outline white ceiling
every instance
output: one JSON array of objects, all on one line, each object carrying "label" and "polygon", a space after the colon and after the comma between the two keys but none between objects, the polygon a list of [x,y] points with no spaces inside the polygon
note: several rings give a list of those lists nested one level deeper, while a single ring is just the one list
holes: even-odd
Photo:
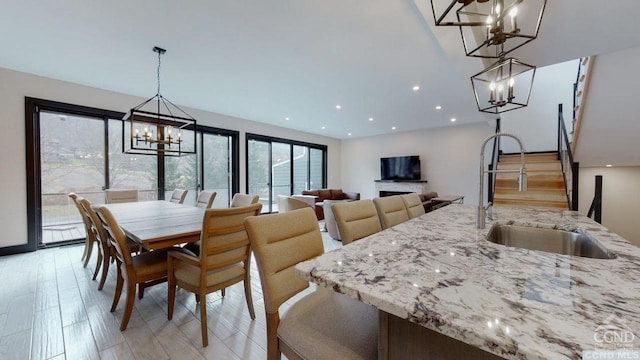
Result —
[{"label": "white ceiling", "polygon": [[[0,17],[1,44],[0,67],[22,71],[142,97],[155,95],[156,55],[151,49],[156,45],[169,50],[162,58],[162,94],[177,104],[337,138],[368,136],[392,132],[392,126],[402,131],[483,121],[488,119],[477,110],[468,77],[484,68],[480,59],[465,58],[457,28],[434,27],[429,0],[340,0],[306,1],[287,0],[251,1],[191,0],[113,0],[109,1],[63,0],[54,1],[12,0],[3,2]],[[520,60],[539,66],[640,45],[636,24],[640,6],[637,0],[617,0],[611,3],[593,0],[549,0],[538,39],[523,48],[517,55]],[[422,88],[416,92],[411,90],[415,84]],[[442,105],[444,109],[436,112],[435,105]],[[452,117],[459,120],[454,124],[448,120]]]}]

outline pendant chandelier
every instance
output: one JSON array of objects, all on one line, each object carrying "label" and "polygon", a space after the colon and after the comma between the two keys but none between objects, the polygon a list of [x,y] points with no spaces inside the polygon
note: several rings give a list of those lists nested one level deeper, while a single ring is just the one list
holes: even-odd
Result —
[{"label": "pendant chandelier", "polygon": [[469,23],[484,22],[483,26],[463,26],[459,27],[466,55],[471,57],[492,58],[501,58],[537,38],[542,18],[546,4],[546,0],[492,0],[492,6],[482,13],[472,10],[470,6],[461,8],[457,12],[457,17],[460,21]]},{"label": "pendant chandelier", "polygon": [[531,90],[535,73],[536,67],[521,62],[513,58],[504,59],[503,58],[477,74],[471,77],[472,85],[476,99],[477,106],[480,111],[495,114],[501,113],[524,107],[528,105]]},{"label": "pendant chandelier", "polygon": [[492,58],[500,60],[470,78],[479,111],[496,114],[517,109],[528,105],[536,67],[512,58],[505,58],[509,53],[536,39],[547,0],[431,0],[435,26],[459,26],[465,53],[469,57]]},{"label": "pendant chandelier", "polygon": [[158,54],[157,81],[157,94],[128,111],[123,118],[123,152],[129,154],[156,155],[161,154],[165,156],[180,156],[188,154],[195,154],[195,132],[196,120],[179,107],[161,95],[160,90],[160,74],[161,56],[166,50],[155,46],[152,50]]}]

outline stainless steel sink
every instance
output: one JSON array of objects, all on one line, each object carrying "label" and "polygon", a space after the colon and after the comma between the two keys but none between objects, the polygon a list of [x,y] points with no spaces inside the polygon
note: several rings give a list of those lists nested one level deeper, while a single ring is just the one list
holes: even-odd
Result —
[{"label": "stainless steel sink", "polygon": [[494,224],[491,228],[487,236],[487,240],[494,243],[508,246],[548,252],[560,254],[602,259],[614,259],[616,256],[605,248],[598,240],[587,234],[551,229],[538,228],[514,225]]}]

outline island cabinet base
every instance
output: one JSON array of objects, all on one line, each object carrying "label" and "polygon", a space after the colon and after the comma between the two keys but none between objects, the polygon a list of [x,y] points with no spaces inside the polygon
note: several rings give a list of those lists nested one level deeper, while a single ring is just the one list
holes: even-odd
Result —
[{"label": "island cabinet base", "polygon": [[421,326],[379,310],[379,335],[378,360],[420,359],[457,360],[463,359],[486,360],[494,360],[503,358]]}]

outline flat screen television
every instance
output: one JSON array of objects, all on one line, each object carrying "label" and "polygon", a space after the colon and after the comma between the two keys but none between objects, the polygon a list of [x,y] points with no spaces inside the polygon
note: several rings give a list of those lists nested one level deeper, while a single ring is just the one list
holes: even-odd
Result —
[{"label": "flat screen television", "polygon": [[420,161],[419,156],[406,156],[382,158],[380,160],[381,176],[381,180],[420,180],[421,176]]}]

